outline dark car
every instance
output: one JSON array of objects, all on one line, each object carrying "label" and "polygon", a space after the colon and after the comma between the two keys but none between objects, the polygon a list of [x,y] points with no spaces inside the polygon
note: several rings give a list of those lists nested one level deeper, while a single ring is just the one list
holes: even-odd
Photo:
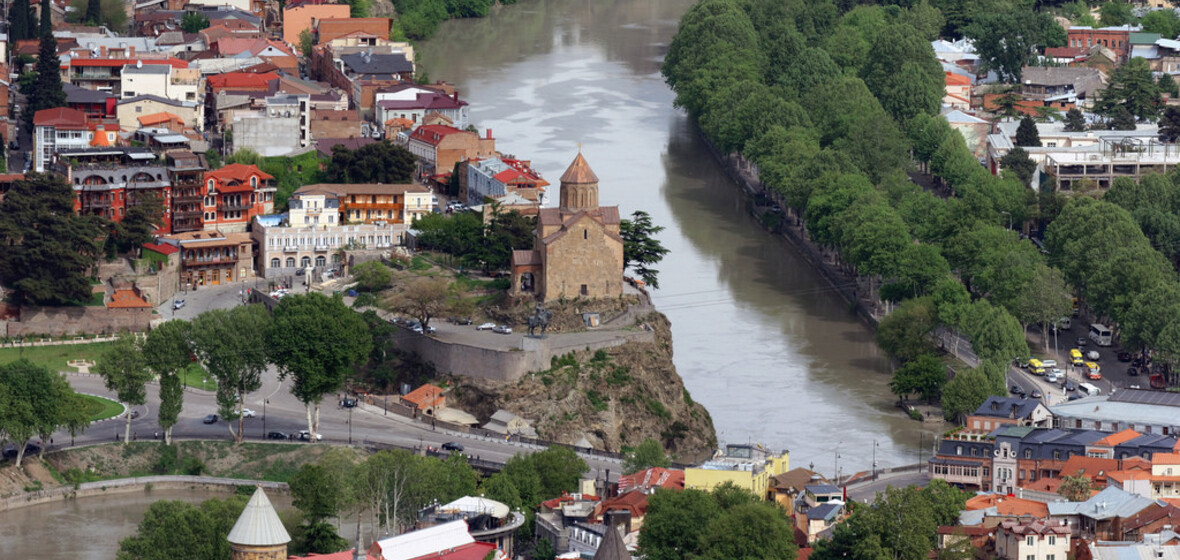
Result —
[{"label": "dark car", "polygon": [[1073,401],[1082,398],[1082,396],[1076,393],[1071,393],[1068,397],[1068,401]]},{"label": "dark car", "polygon": [[1128,376],[1138,376],[1139,374],[1139,369],[1133,366],[1128,368],[1127,373]]},{"label": "dark car", "polygon": [[203,420],[203,424],[215,424],[218,420],[218,416],[215,414],[211,414],[206,416]]},{"label": "dark car", "polygon": [[278,440],[286,440],[291,438],[287,433],[280,431],[270,431],[267,435],[267,439]]},{"label": "dark car", "polygon": [[462,445],[456,442],[445,442],[441,447],[442,449],[447,451],[462,452],[464,449]]},{"label": "dark car", "polygon": [[462,325],[471,325],[473,320],[469,317],[451,317],[447,320],[453,324]]},{"label": "dark car", "polygon": [[1123,362],[1128,362],[1132,361],[1132,355],[1128,352],[1125,351],[1117,353],[1117,357],[1118,361]]},{"label": "dark car", "polygon": [[356,398],[343,398],[339,403],[340,407],[347,408],[353,408],[357,406],[358,402]]},{"label": "dark car", "polygon": [[1145,364],[1145,359],[1141,356],[1135,356],[1131,361],[1132,367],[1142,368]]},{"label": "dark car", "polygon": [[1077,384],[1072,381],[1067,381],[1063,386],[1065,391],[1070,392],[1077,390]]},{"label": "dark car", "polygon": [[1043,396],[1042,392],[1040,390],[1036,390],[1034,389],[1030,394],[1031,398],[1038,399],[1043,397]]},{"label": "dark car", "polygon": [[359,296],[359,293],[354,289],[348,289],[345,294],[349,297],[354,297],[354,298]]},{"label": "dark car", "polygon": [[[41,446],[31,443],[27,443],[25,447],[25,451],[24,455],[27,457],[41,452]],[[5,447],[3,451],[3,457],[10,459],[15,459],[18,454],[18,448],[15,446]]]}]

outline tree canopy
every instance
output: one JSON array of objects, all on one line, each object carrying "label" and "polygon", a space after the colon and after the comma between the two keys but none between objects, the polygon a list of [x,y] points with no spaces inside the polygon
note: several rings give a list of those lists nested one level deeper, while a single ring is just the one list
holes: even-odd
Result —
[{"label": "tree canopy", "polygon": [[325,180],[334,183],[374,183],[397,184],[408,183],[412,178],[415,168],[415,157],[402,146],[394,144],[387,139],[361,147],[356,150],[350,150],[341,146],[335,146],[324,173]]}]

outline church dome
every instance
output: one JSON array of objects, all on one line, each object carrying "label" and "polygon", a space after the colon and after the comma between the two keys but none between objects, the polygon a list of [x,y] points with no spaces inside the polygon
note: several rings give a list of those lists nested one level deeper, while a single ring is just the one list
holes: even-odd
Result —
[{"label": "church dome", "polygon": [[561,183],[572,183],[576,184],[597,183],[599,180],[586,161],[580,150],[575,159],[569,166],[560,179]]},{"label": "church dome", "polygon": [[228,535],[227,539],[230,544],[252,546],[273,546],[286,545],[291,539],[262,488],[258,487],[245,507],[242,513]]}]

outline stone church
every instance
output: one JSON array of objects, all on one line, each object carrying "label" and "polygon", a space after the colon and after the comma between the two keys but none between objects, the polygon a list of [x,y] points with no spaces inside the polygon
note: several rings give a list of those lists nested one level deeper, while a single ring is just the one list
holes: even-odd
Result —
[{"label": "stone church", "polygon": [[622,293],[623,271],[623,241],[620,235],[620,214],[617,206],[599,207],[598,202],[598,179],[580,152],[560,178],[560,207],[540,209],[535,236],[533,250],[514,251],[512,257],[512,286],[509,294],[518,297],[534,296],[543,303],[560,299],[619,297]]}]

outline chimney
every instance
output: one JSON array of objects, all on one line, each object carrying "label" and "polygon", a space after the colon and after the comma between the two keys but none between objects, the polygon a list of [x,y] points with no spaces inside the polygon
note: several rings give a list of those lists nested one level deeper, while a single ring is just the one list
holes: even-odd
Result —
[{"label": "chimney", "polygon": [[135,49],[134,45],[131,45],[128,47],[129,51],[129,56],[135,56]]},{"label": "chimney", "polygon": [[106,58],[107,56],[107,47],[105,46],[101,46],[99,47],[100,57],[102,58]]},{"label": "chimney", "polygon": [[486,138],[488,139],[492,139],[493,137],[491,128],[487,128],[489,129],[486,129]]},{"label": "chimney", "polygon": [[458,95],[456,90],[452,95],[453,96],[453,100],[457,102],[458,100]]}]

